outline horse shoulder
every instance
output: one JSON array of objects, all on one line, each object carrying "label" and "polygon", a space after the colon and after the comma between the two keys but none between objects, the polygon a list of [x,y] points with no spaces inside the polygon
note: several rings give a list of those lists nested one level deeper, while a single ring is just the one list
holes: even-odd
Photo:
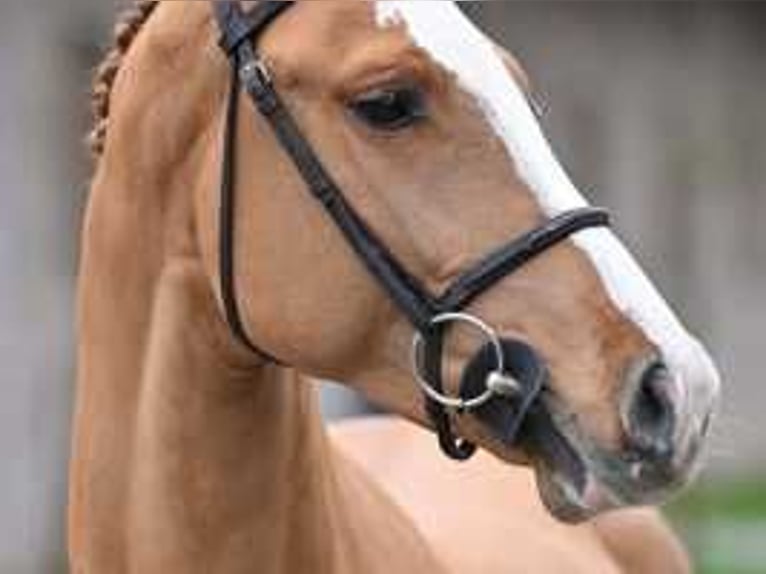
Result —
[{"label": "horse shoulder", "polygon": [[687,554],[679,540],[657,510],[650,508],[627,509],[606,514],[593,520],[594,525],[605,545],[629,574],[636,574],[650,572],[660,574],[687,574],[693,571]]},{"label": "horse shoulder", "polygon": [[331,436],[337,449],[370,476],[394,502],[404,510],[441,560],[456,572],[516,572],[617,573],[652,572],[673,574],[685,572],[683,554],[669,530],[652,511],[625,511],[579,526],[565,525],[552,518],[540,503],[532,472],[526,468],[507,465],[484,453],[465,465],[445,460],[435,447],[431,435],[415,426],[395,418],[377,417],[343,422],[331,426]]}]

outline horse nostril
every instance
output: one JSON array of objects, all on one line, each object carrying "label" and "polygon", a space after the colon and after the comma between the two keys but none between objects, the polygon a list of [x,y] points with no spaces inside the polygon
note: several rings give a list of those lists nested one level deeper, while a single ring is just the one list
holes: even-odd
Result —
[{"label": "horse nostril", "polygon": [[628,437],[633,448],[642,454],[657,459],[671,457],[673,448],[673,436],[676,423],[674,406],[671,392],[672,376],[667,366],[661,360],[654,360],[640,372],[638,381],[629,400],[626,425]]}]

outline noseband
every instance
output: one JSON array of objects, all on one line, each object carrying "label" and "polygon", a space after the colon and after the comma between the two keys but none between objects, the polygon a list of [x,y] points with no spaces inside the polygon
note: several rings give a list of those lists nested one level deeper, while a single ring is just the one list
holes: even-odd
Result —
[{"label": "noseband", "polygon": [[[257,51],[257,43],[264,30],[294,2],[262,1],[246,13],[237,1],[214,0],[212,4],[222,34],[221,45],[230,60],[233,70],[226,118],[220,199],[219,236],[220,289],[226,319],[234,335],[251,350],[274,360],[256,346],[246,332],[237,301],[234,270],[235,147],[240,91],[244,87],[256,108],[271,127],[278,141],[300,174],[307,188],[325,210],[369,272],[409,320],[416,332],[412,348],[415,376],[424,393],[427,413],[435,426],[443,452],[454,459],[465,460],[475,452],[475,445],[455,437],[450,414],[470,411],[487,424],[502,422],[501,438],[509,444],[514,442],[525,416],[544,386],[546,377],[544,362],[532,348],[519,341],[501,339],[495,330],[479,319],[463,311],[467,306],[498,282],[553,246],[584,229],[609,225],[609,214],[603,209],[587,207],[562,213],[492,253],[464,273],[441,296],[433,296],[392,254],[348,202],[307,141],[276,89],[268,67]],[[487,338],[488,344],[466,370],[458,398],[444,393],[442,369],[444,337],[455,323],[464,323],[478,330]]]}]

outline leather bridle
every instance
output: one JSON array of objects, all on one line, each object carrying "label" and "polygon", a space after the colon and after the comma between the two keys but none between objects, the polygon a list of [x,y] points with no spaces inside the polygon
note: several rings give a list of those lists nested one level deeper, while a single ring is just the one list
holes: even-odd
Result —
[{"label": "leather bridle", "polygon": [[[609,213],[603,209],[587,207],[562,213],[492,253],[464,273],[439,296],[434,296],[398,261],[348,202],[309,144],[277,91],[267,65],[258,53],[257,44],[262,32],[294,2],[262,1],[246,12],[238,1],[213,0],[212,5],[222,33],[221,44],[233,67],[226,119],[220,200],[220,289],[226,320],[236,338],[253,351],[274,360],[251,341],[241,317],[236,294],[234,255],[235,188],[235,147],[240,91],[244,88],[300,174],[307,188],[336,225],[366,268],[409,320],[416,332],[413,353],[416,378],[424,390],[427,412],[434,425],[443,451],[454,459],[465,460],[475,452],[475,445],[455,437],[450,414],[470,411],[487,424],[503,427],[496,433],[509,444],[514,442],[527,413],[541,392],[547,376],[544,362],[530,346],[520,341],[503,339],[487,324],[464,311],[469,304],[504,278],[537,256],[581,230],[609,225]],[[444,336],[455,322],[467,323],[483,333],[490,341],[466,369],[458,398],[444,395],[442,375]]]}]

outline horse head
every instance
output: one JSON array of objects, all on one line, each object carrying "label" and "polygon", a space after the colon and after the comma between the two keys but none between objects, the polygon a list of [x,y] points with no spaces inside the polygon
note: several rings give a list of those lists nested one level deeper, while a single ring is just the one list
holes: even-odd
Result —
[{"label": "horse head", "polygon": [[[568,213],[586,210],[589,206],[555,158],[531,106],[527,78],[516,60],[477,29],[452,2],[385,2],[301,2],[273,19],[256,41],[260,68],[249,69],[273,86],[311,150],[342,193],[343,209],[352,210],[370,233],[422,289],[438,300],[489,254]],[[709,355],[681,324],[615,234],[600,223],[572,229],[512,272],[500,275],[457,313],[443,315],[433,323],[454,323],[443,338],[437,362],[442,396],[460,398],[472,384],[480,393],[494,383],[499,391],[490,400],[502,401],[502,383],[512,395],[514,378],[492,379],[493,351],[517,368],[516,379],[532,372],[543,386],[522,410],[498,403],[492,416],[461,407],[447,413],[451,432],[510,462],[534,465],[544,502],[555,515],[568,520],[583,519],[612,507],[658,502],[687,482],[694,473],[718,393],[719,377]],[[412,363],[413,322],[386,292],[323,206],[306,194],[306,182],[318,174],[301,174],[268,120],[235,90],[230,174],[238,193],[231,218],[232,277],[239,328],[262,353],[311,376],[346,382],[383,407],[424,425],[433,425],[422,390],[416,383],[428,345],[416,339],[415,375]],[[224,58],[212,50],[206,56],[219,86],[217,104],[206,110],[210,129],[201,141],[207,161],[199,167],[195,219],[209,281],[215,289],[220,279],[219,133],[226,122],[223,89],[229,69]],[[519,435],[508,441],[502,421],[514,416]],[[246,360],[269,362],[257,354],[248,354]],[[199,91],[212,89],[200,80]]]}]

